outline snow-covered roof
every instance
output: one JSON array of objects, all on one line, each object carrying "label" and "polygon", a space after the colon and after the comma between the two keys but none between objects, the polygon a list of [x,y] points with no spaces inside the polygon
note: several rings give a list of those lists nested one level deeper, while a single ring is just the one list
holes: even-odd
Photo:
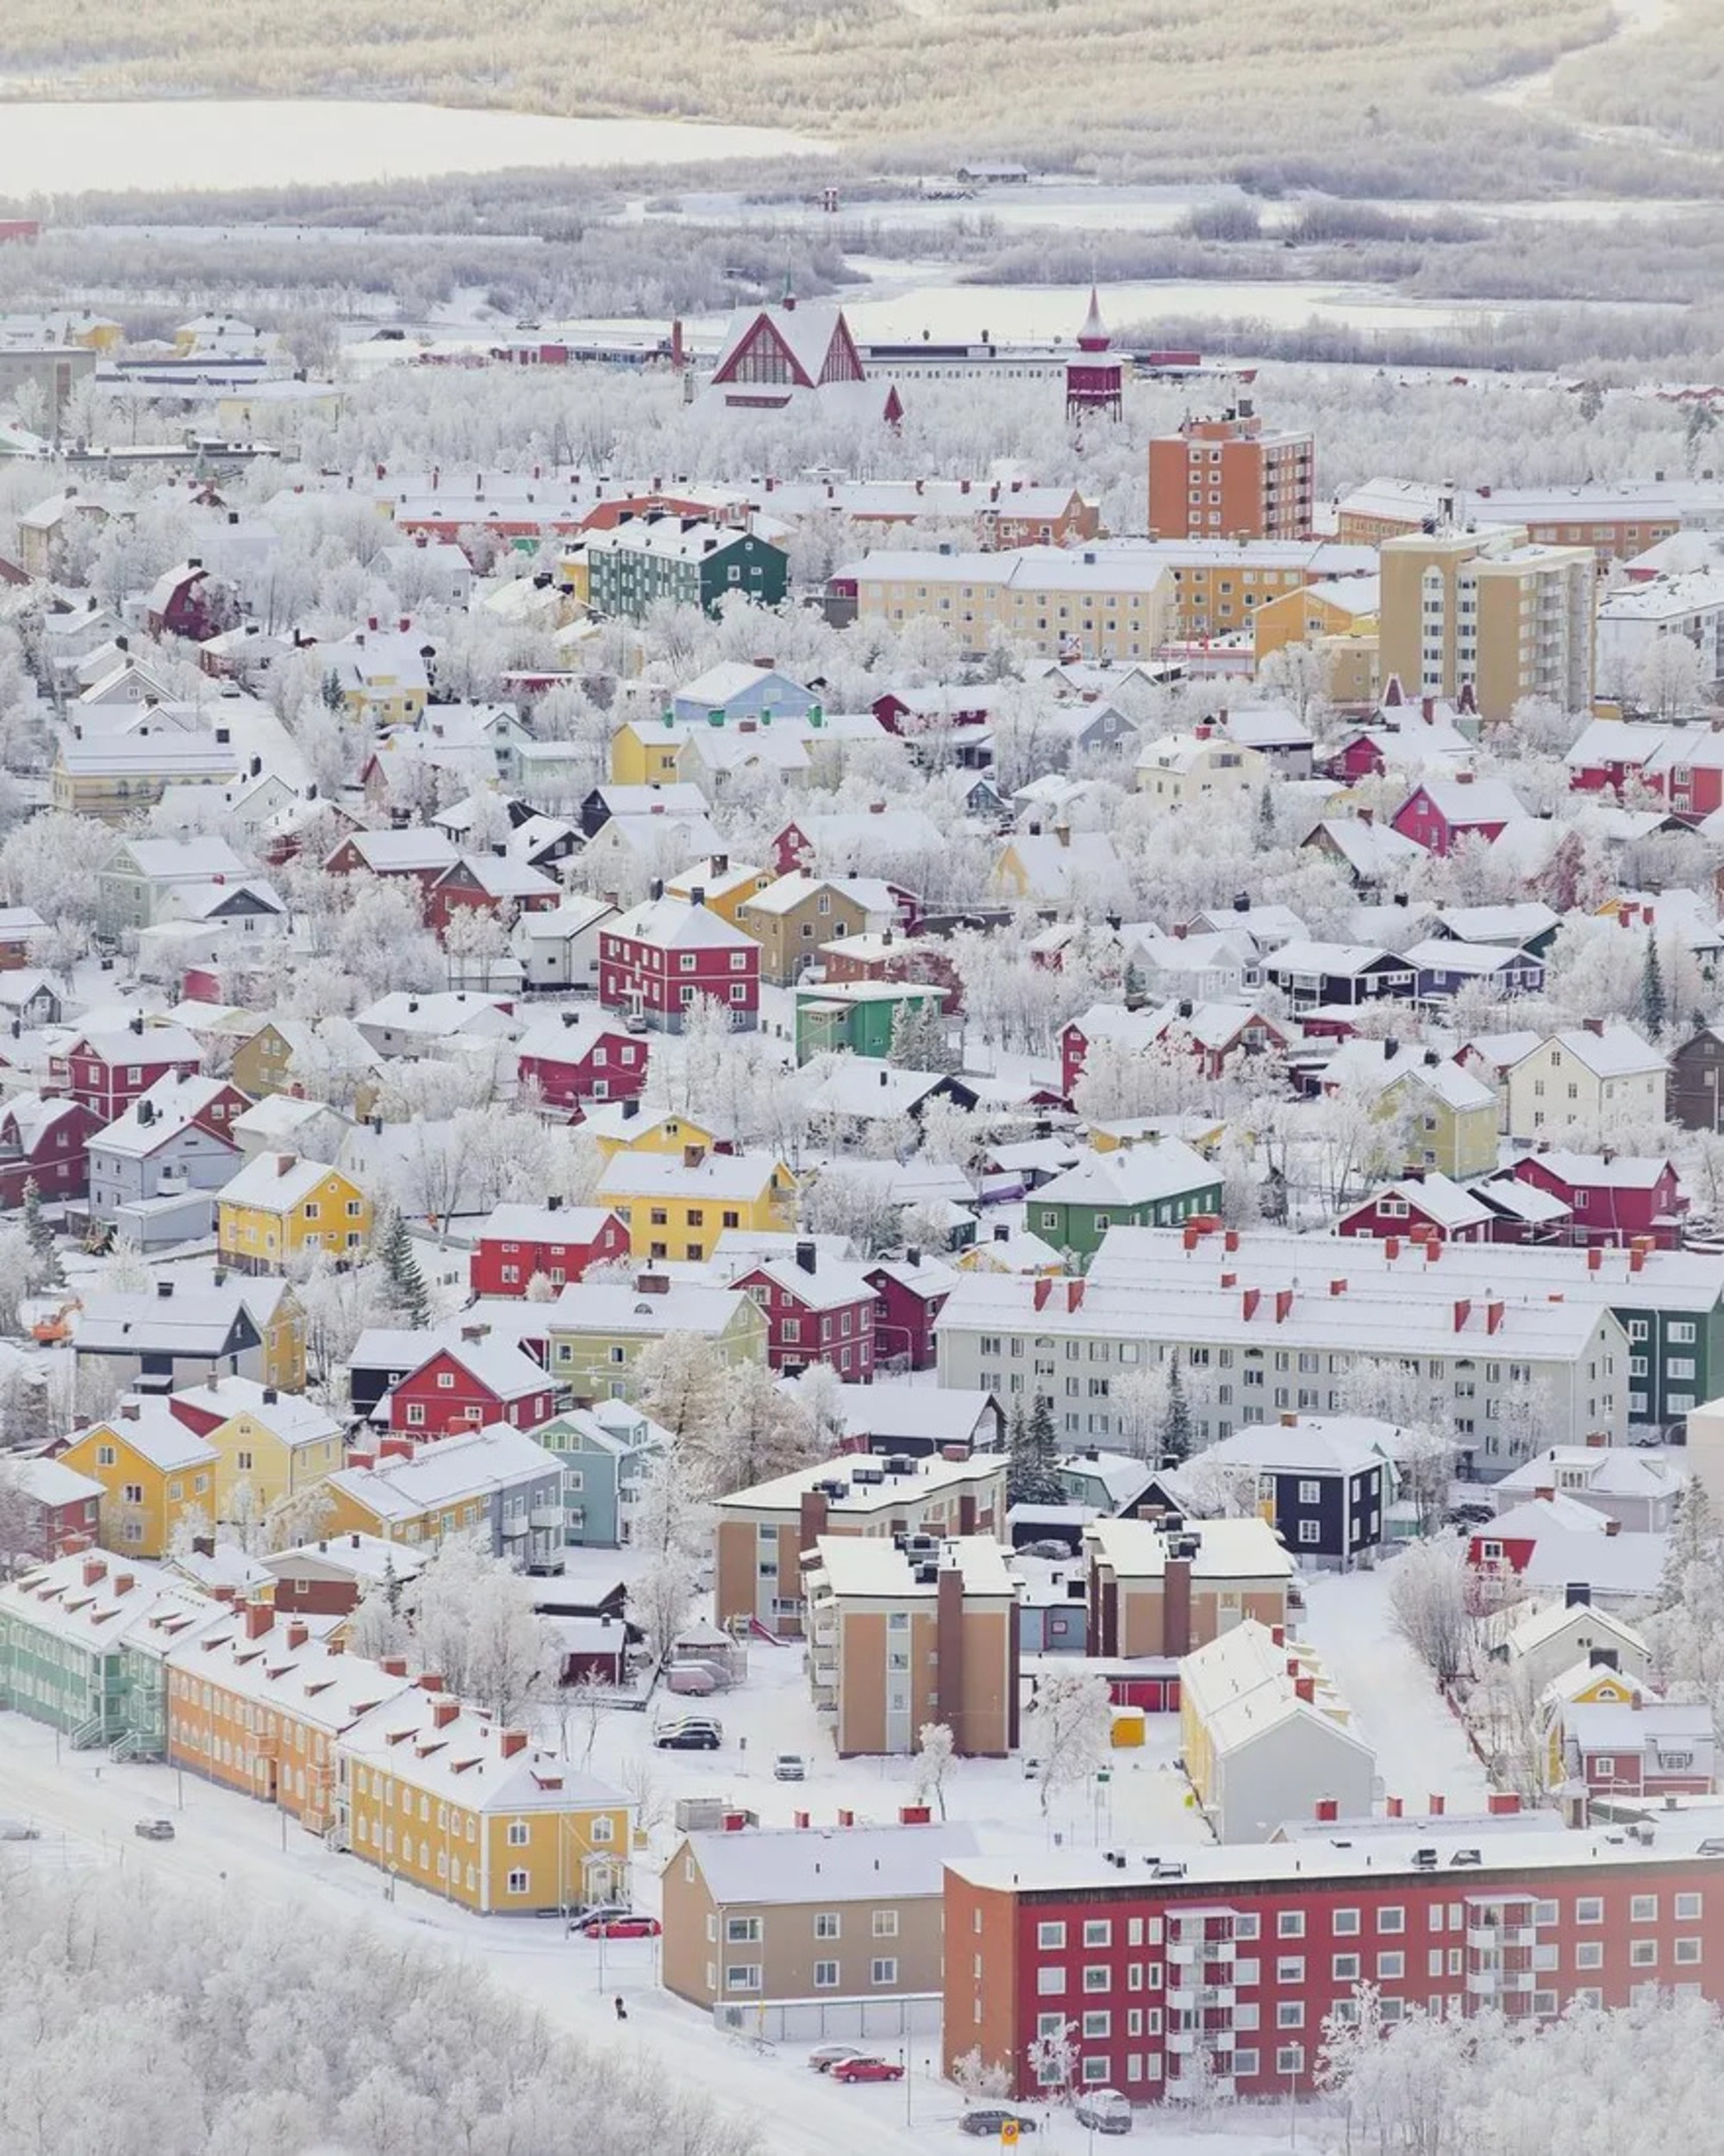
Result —
[{"label": "snow-covered roof", "polygon": [[963,1460],[948,1460],[938,1453],[918,1458],[906,1472],[894,1472],[880,1459],[851,1454],[811,1465],[728,1495],[718,1501],[719,1510],[798,1512],[803,1497],[830,1484],[829,1510],[834,1515],[889,1511],[899,1504],[924,1503],[931,1497],[984,1483],[1003,1473],[1003,1456],[980,1453]]},{"label": "snow-covered roof", "polygon": [[209,1466],[219,1459],[216,1450],[173,1414],[167,1398],[153,1394],[127,1397],[112,1416],[100,1417],[74,1434],[67,1442],[74,1445],[94,1432],[111,1433],[121,1442],[161,1472]]},{"label": "snow-covered roof", "polygon": [[[864,1900],[877,1903],[941,1894],[945,1866],[950,1861],[974,1855],[978,1846],[975,1830],[968,1825],[930,1822],[923,1825],[705,1832],[690,1834],[684,1847],[693,1859],[715,1903],[721,1909]],[[671,1862],[680,1862],[684,1851],[680,1847]]]},{"label": "snow-covered roof", "polygon": [[384,1522],[405,1522],[439,1508],[560,1474],[559,1460],[524,1432],[498,1422],[425,1444],[410,1459],[386,1455],[372,1468],[347,1467],[328,1478],[331,1490]]},{"label": "snow-covered roof", "polygon": [[698,949],[755,951],[759,948],[753,939],[711,908],[666,896],[655,900],[649,899],[623,913],[607,926],[609,935],[678,951]]},{"label": "snow-covered roof", "polygon": [[1285,1422],[1246,1426],[1204,1449],[1202,1459],[1226,1465],[1249,1466],[1281,1472],[1327,1472],[1352,1475],[1367,1472],[1393,1454],[1400,1433],[1396,1426],[1369,1416],[1302,1415]]},{"label": "snow-covered roof", "polygon": [[279,1214],[305,1202],[330,1178],[350,1180],[331,1164],[268,1152],[257,1154],[219,1189],[220,1202]]},{"label": "snow-covered roof", "polygon": [[[1191,1561],[1193,1582],[1243,1578],[1284,1579],[1291,1577],[1296,1566],[1271,1525],[1259,1517],[1186,1520],[1180,1534],[1198,1542]],[[1162,1578],[1171,1548],[1171,1540],[1159,1523],[1148,1520],[1112,1518],[1092,1521],[1085,1529],[1084,1541],[1120,1579],[1139,1580]]]}]

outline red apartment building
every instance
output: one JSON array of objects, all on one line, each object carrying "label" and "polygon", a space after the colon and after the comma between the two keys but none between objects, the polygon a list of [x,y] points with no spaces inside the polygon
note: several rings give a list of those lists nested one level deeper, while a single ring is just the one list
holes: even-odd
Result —
[{"label": "red apartment building", "polygon": [[1250,400],[1241,398],[1236,408],[1215,419],[1188,419],[1174,434],[1152,438],[1148,453],[1149,531],[1159,539],[1294,540],[1309,536],[1312,525],[1315,446],[1311,434],[1265,433]]},{"label": "red apartment building", "polygon": [[879,1297],[859,1265],[820,1257],[813,1241],[797,1242],[794,1259],[766,1262],[735,1278],[731,1285],[755,1299],[767,1320],[767,1365],[776,1372],[796,1372],[815,1362],[824,1363],[848,1383],[871,1382],[876,1352],[875,1318]]},{"label": "red apartment building", "polygon": [[951,1860],[945,1873],[945,2071],[973,2048],[1007,2068],[1018,2101],[1039,2092],[1029,2053],[1039,2034],[1070,2033],[1078,2086],[1115,2087],[1137,2104],[1175,2097],[1202,2072],[1212,2093],[1280,2101],[1310,2092],[1327,2015],[1352,2006],[1356,1984],[1375,1984],[1390,2022],[1415,2008],[1456,2017],[1494,2009],[1514,2019],[1550,2020],[1577,2001],[1617,2008],[1676,1984],[1724,1997],[1724,1848],[1661,1825],[1653,1846],[1582,1829],[1492,1834],[1489,1820],[1468,1835],[1444,1820],[1403,1833],[1366,1827],[1348,1838],[1186,1849],[1166,1860],[1121,1850]]},{"label": "red apartment building", "polygon": [[548,1108],[577,1114],[585,1103],[619,1101],[636,1097],[645,1087],[649,1059],[648,1042],[628,1034],[621,1025],[588,1009],[569,1009],[534,1023],[516,1045],[520,1083],[537,1087]]},{"label": "red apartment building", "polygon": [[615,1213],[603,1207],[564,1207],[553,1197],[542,1205],[503,1204],[495,1209],[481,1228],[470,1259],[470,1286],[474,1297],[521,1298],[535,1275],[543,1273],[554,1289],[582,1278],[590,1265],[626,1259],[629,1252],[629,1232]]},{"label": "red apartment building", "polygon": [[1556,1197],[1571,1209],[1565,1239],[1577,1245],[1629,1247],[1640,1237],[1663,1250],[1680,1248],[1688,1200],[1681,1195],[1676,1169],[1671,1161],[1653,1157],[1620,1158],[1613,1154],[1590,1155],[1555,1151],[1527,1156],[1515,1163],[1515,1178]]},{"label": "red apartment building", "polygon": [[705,904],[703,893],[696,887],[689,900],[665,897],[660,883],[654,881],[650,899],[607,923],[600,936],[599,1002],[605,1009],[638,1016],[649,1028],[680,1033],[688,1011],[698,997],[712,998],[728,1009],[734,1030],[754,1030],[759,1022],[760,946]]}]

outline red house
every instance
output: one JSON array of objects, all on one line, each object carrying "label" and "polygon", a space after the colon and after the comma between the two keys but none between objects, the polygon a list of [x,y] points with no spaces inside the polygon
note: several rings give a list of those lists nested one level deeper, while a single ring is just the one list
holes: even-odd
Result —
[{"label": "red house", "polygon": [[1671,728],[1665,742],[1648,758],[1641,773],[1648,786],[1665,797],[1672,809],[1686,816],[1704,817],[1724,803],[1724,734],[1697,727]]},{"label": "red house", "polygon": [[1340,1235],[1390,1240],[1405,1237],[1413,1241],[1488,1242],[1496,1240],[1497,1213],[1464,1186],[1440,1173],[1394,1183],[1341,1216],[1336,1226]]},{"label": "red house", "polygon": [[737,1277],[730,1285],[754,1298],[767,1318],[767,1362],[773,1371],[796,1372],[815,1362],[824,1362],[847,1382],[870,1382],[874,1365],[876,1315],[879,1297],[860,1265],[820,1257],[813,1241],[798,1241],[793,1260],[770,1260]]},{"label": "red house", "polygon": [[200,644],[229,627],[238,612],[237,596],[232,585],[210,575],[196,557],[159,576],[147,598],[147,630],[153,638],[175,635]]},{"label": "red house", "polygon": [[873,1328],[879,1355],[888,1360],[902,1358],[914,1370],[934,1368],[937,1363],[934,1325],[958,1278],[953,1270],[938,1259],[927,1259],[920,1250],[910,1248],[903,1260],[886,1260],[869,1269],[865,1277],[879,1299]]},{"label": "red house", "polygon": [[81,1549],[94,1547],[98,1540],[103,1484],[53,1459],[32,1457],[18,1459],[15,1465],[24,1503],[23,1537],[17,1555],[45,1562]]},{"label": "red house", "polygon": [[354,830],[327,855],[322,865],[328,872],[337,874],[365,873],[379,877],[411,878],[419,886],[423,907],[437,881],[455,866],[459,857],[453,841],[442,830],[422,825],[400,829]]},{"label": "red house", "polygon": [[141,1014],[122,1028],[81,1034],[67,1049],[50,1059],[50,1077],[54,1085],[93,1110],[103,1126],[116,1120],[141,1095],[169,1074],[191,1075],[200,1069],[203,1053],[195,1037],[177,1024],[147,1025]]},{"label": "red house", "polygon": [[1639,1237],[1662,1249],[1679,1248],[1689,1201],[1680,1194],[1676,1168],[1668,1159],[1553,1151],[1530,1155],[1515,1163],[1514,1177],[1555,1197],[1571,1209],[1567,1240],[1577,1245],[1628,1247]]},{"label": "red house", "polygon": [[1509,822],[1523,820],[1525,810],[1509,786],[1501,780],[1479,780],[1471,772],[1460,772],[1450,779],[1430,779],[1419,785],[1390,818],[1392,828],[1428,851],[1446,859],[1463,838],[1479,838],[1493,843]]},{"label": "red house", "polygon": [[590,1265],[626,1259],[629,1248],[628,1230],[615,1213],[603,1207],[564,1207],[553,1197],[546,1205],[504,1204],[496,1207],[479,1231],[470,1260],[470,1287],[475,1297],[522,1297],[534,1276],[542,1273],[555,1288],[582,1278]]},{"label": "red house", "polygon": [[528,864],[513,857],[484,854],[462,857],[429,881],[425,890],[426,922],[441,939],[458,911],[532,913],[554,909],[565,896],[560,884]]},{"label": "red house", "polygon": [[1710,1711],[1704,1703],[1684,1703],[1644,1697],[1638,1690],[1628,1701],[1571,1704],[1562,1710],[1562,1754],[1567,1778],[1583,1784],[1590,1797],[1646,1799],[1711,1793],[1714,1788],[1715,1740]]},{"label": "red house", "polygon": [[649,1042],[589,1009],[568,1009],[534,1024],[517,1043],[520,1084],[537,1088],[547,1107],[573,1115],[586,1103],[618,1101],[637,1097],[644,1088],[649,1063]]},{"label": "red house", "polygon": [[1616,1532],[1616,1523],[1598,1511],[1548,1487],[1540,1490],[1534,1497],[1505,1509],[1488,1527],[1474,1531],[1468,1544],[1468,1562],[1474,1571],[1484,1575],[1522,1574],[1531,1562],[1540,1537],[1571,1532],[1604,1534]]},{"label": "red house", "polygon": [[1609,793],[1620,797],[1629,779],[1640,778],[1651,759],[1666,744],[1671,730],[1668,727],[1640,725],[1619,720],[1594,722],[1568,752],[1569,784],[1571,791]]},{"label": "red house", "polygon": [[554,1389],[547,1372],[522,1353],[504,1342],[464,1342],[458,1347],[441,1347],[395,1387],[390,1397],[389,1426],[392,1432],[416,1438],[434,1437],[499,1422],[529,1431],[552,1418]]},{"label": "red house", "polygon": [[33,1179],[43,1201],[51,1203],[88,1194],[88,1146],[91,1134],[103,1127],[103,1118],[78,1100],[33,1094],[15,1095],[0,1113],[0,1206],[10,1210],[22,1204],[25,1187]]},{"label": "red house", "polygon": [[894,928],[879,933],[844,938],[820,947],[820,957],[828,983],[840,984],[864,981],[922,983],[946,988],[948,991],[944,1010],[948,1017],[962,1015],[963,983],[950,957],[932,940],[901,936]]},{"label": "red house", "polygon": [[700,896],[688,901],[664,897],[662,884],[654,881],[652,897],[608,923],[600,937],[599,1002],[603,1008],[637,1016],[649,1027],[674,1033],[682,1031],[688,1011],[700,997],[715,1000],[729,1010],[733,1029],[753,1030],[759,1023],[759,945],[704,904]]}]

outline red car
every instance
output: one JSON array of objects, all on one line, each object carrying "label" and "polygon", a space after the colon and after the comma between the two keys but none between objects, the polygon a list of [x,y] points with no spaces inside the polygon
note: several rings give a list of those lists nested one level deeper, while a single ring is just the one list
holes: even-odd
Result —
[{"label": "red car", "polygon": [[659,1936],[662,1929],[659,1921],[646,1915],[615,1915],[580,1927],[581,1935],[588,1938],[622,1939],[647,1938]]},{"label": "red car", "polygon": [[903,2077],[904,2070],[902,2065],[890,2063],[877,2057],[863,2057],[838,2062],[828,2070],[831,2080],[847,2083],[864,2081],[896,2081]]}]

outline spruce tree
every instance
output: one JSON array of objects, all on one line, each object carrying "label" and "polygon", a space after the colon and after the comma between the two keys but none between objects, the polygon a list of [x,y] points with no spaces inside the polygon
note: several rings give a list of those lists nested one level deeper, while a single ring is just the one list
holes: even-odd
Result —
[{"label": "spruce tree", "polygon": [[1063,1503],[1065,1496],[1061,1480],[1052,1401],[1046,1394],[1036,1394],[1027,1418],[1021,1400],[1014,1403],[1010,1428],[1010,1449],[1008,1469],[1008,1500],[1039,1504]]},{"label": "spruce tree", "polygon": [[66,1283],[53,1230],[43,1214],[39,1187],[34,1177],[27,1180],[22,1195],[22,1222],[35,1259],[38,1284],[57,1288]]},{"label": "spruce tree", "polygon": [[1665,1028],[1668,1015],[1668,1003],[1663,978],[1661,964],[1654,934],[1649,931],[1640,990],[1640,1016],[1643,1027],[1648,1035],[1656,1038]]},{"label": "spruce tree", "polygon": [[1190,1415],[1176,1355],[1171,1365],[1165,1414],[1161,1432],[1159,1464],[1164,1466],[1176,1466],[1190,1458],[1192,1447],[1192,1433]]},{"label": "spruce tree", "polygon": [[1019,1396],[1012,1403],[1009,1422],[1008,1502],[1033,1501],[1034,1478],[1028,1422],[1022,1399]]},{"label": "spruce tree", "polygon": [[404,1215],[397,1210],[393,1215],[384,1238],[381,1254],[383,1264],[397,1302],[413,1330],[428,1327],[431,1319],[430,1297],[413,1251],[412,1243]]}]

